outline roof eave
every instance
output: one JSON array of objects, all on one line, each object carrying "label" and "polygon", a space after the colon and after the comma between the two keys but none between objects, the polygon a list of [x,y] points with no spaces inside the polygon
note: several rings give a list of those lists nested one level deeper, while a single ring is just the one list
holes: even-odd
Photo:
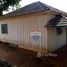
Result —
[{"label": "roof eave", "polygon": [[30,13],[25,14],[21,15],[9,16],[5,16],[7,15],[0,16],[0,20],[2,18],[14,17],[19,16],[29,15],[39,13],[45,13],[56,14],[54,15],[60,14],[66,16],[67,16],[67,13],[63,12],[58,12],[50,10],[45,10],[47,11],[41,11]]}]

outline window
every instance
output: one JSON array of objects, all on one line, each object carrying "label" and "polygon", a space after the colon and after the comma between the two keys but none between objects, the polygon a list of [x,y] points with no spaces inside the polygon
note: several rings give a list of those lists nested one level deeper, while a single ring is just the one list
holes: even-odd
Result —
[{"label": "window", "polygon": [[56,28],[57,35],[63,34],[62,33],[62,28]]},{"label": "window", "polygon": [[1,33],[4,34],[8,34],[8,28],[7,24],[1,24]]}]

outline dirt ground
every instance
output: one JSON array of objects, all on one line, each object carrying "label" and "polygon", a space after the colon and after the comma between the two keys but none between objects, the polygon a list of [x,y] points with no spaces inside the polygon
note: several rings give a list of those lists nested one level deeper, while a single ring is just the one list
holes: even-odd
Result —
[{"label": "dirt ground", "polygon": [[[9,63],[11,63],[17,66],[17,67],[67,67],[67,55],[66,54],[67,54],[67,51],[66,50],[64,51],[64,49],[63,50],[64,52],[62,54],[59,55],[60,52],[58,52],[58,57],[41,57],[41,58],[38,58],[36,57],[36,53],[28,50],[25,50],[25,49],[12,49],[12,48],[7,48],[8,47],[0,46],[0,59],[3,59],[9,62]],[[66,51],[66,52],[65,51]],[[63,54],[64,53],[64,54]]]},{"label": "dirt ground", "polygon": [[15,49],[9,48],[2,46],[0,46],[0,59],[2,59],[9,62],[10,63],[16,65],[18,67],[41,67],[45,66],[41,63],[40,62],[36,57],[36,53],[34,53],[34,52],[23,49]]}]

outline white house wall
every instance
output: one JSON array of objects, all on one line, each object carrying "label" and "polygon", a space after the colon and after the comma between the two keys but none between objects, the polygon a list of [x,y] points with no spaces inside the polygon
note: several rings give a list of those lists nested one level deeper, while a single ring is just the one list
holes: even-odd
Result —
[{"label": "white house wall", "polygon": [[[0,25],[2,24],[6,24],[7,22],[8,26],[8,34],[1,34],[1,29],[0,30],[0,40],[12,43],[18,44],[19,46],[19,47],[32,50],[37,51],[42,49],[43,51],[47,52],[48,48],[47,42],[48,42],[47,38],[48,38],[47,32],[47,28],[45,26],[48,21],[53,17],[53,15],[46,13],[47,14],[42,13],[44,14],[41,13],[40,15],[40,13],[38,14],[29,15],[25,16],[14,17],[10,18],[12,17],[0,19]],[[31,32],[35,29],[36,29],[40,31],[41,32],[41,36],[39,40],[37,41],[33,40],[30,34],[31,34]],[[1,26],[0,27],[1,28]]]},{"label": "white house wall", "polygon": [[50,28],[48,28],[48,44],[49,52],[51,52],[63,46],[64,45],[66,45],[66,28],[63,27],[63,29],[62,34],[58,35],[57,36],[56,28],[54,27]]}]

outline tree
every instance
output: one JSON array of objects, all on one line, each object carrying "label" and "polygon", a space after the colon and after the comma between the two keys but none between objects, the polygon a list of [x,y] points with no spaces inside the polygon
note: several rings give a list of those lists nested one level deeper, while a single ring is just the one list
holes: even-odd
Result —
[{"label": "tree", "polygon": [[20,1],[22,0],[0,0],[0,16],[3,15],[3,11],[7,10],[9,7],[10,6],[15,7],[13,6],[18,6]]}]

